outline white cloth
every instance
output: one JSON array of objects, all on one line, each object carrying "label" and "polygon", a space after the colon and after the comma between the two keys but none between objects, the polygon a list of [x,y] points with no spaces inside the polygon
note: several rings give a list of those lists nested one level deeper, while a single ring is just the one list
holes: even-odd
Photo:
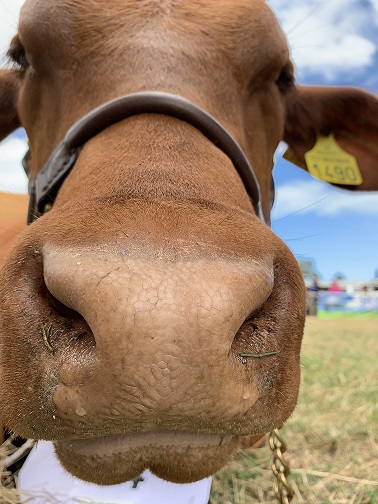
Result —
[{"label": "white cloth", "polygon": [[69,474],[60,464],[56,456],[51,442],[39,441],[27,458],[19,474],[19,480],[18,489],[25,493],[21,498],[22,502],[26,502],[34,504],[60,503],[69,504],[79,503],[124,504],[207,504],[209,499],[211,484],[211,477],[191,484],[173,484],[158,478],[147,470],[142,474],[143,481],[138,483],[137,487],[133,489],[133,481],[111,486],[100,486],[82,481]]}]

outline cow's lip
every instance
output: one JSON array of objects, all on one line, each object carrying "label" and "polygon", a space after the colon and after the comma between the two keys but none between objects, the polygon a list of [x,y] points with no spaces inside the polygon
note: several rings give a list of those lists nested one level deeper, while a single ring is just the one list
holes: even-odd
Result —
[{"label": "cow's lip", "polygon": [[102,456],[112,456],[117,453],[141,449],[148,447],[152,447],[160,449],[175,448],[183,448],[210,447],[225,446],[235,440],[235,436],[230,435],[212,434],[206,434],[175,431],[172,432],[166,431],[160,432],[131,433],[81,439],[59,440],[58,444],[65,447],[66,450],[85,456],[90,456],[94,454]]},{"label": "cow's lip", "polygon": [[60,462],[67,471],[80,479],[100,485],[112,485],[130,481],[142,474],[144,470],[148,469],[159,478],[176,483],[190,483],[207,477],[219,470],[233,457],[240,445],[240,440],[238,436],[219,434],[200,434],[178,431],[162,431],[156,432],[121,434],[95,438],[68,440],[61,440],[54,443],[57,456]]}]

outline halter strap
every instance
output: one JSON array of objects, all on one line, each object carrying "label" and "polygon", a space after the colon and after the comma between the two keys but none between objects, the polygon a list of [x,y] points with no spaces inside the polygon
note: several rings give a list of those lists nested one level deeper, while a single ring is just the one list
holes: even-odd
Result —
[{"label": "halter strap", "polygon": [[28,225],[45,213],[52,205],[63,182],[73,167],[85,143],[111,125],[135,115],[144,114],[161,114],[171,116],[187,122],[198,130],[229,157],[238,173],[243,183],[258,217],[264,220],[261,208],[259,184],[251,166],[242,149],[234,139],[218,121],[204,110],[192,102],[176,95],[160,92],[141,92],[122,96],[99,106],[80,119],[69,129],[61,143],[57,146],[48,160],[36,176],[29,181],[29,199]]}]

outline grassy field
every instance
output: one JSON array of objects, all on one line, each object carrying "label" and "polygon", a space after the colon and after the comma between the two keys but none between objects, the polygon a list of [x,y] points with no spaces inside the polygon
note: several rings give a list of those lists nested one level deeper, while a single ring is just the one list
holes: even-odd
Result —
[{"label": "grassy field", "polygon": [[[376,320],[318,320],[311,317],[307,319],[302,357],[302,383],[299,403],[294,415],[286,424],[283,434],[288,444],[288,455],[293,473],[291,479],[296,495],[294,502],[325,504],[378,504],[378,324]],[[210,504],[235,504],[274,503],[269,451],[266,447],[256,451],[241,452],[235,462],[217,474],[213,485]]]}]

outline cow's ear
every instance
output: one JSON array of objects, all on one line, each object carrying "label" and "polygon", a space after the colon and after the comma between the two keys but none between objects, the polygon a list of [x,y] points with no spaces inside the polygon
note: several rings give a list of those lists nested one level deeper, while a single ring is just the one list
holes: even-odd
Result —
[{"label": "cow's ear", "polygon": [[313,148],[319,135],[326,135],[332,132],[338,145],[344,150],[356,158],[362,177],[362,183],[358,185],[342,186],[348,189],[361,190],[378,190],[378,99],[374,96],[354,88],[311,87],[303,86],[298,88],[287,97],[286,120],[284,139],[289,147],[286,157],[302,168],[307,169],[305,154]]},{"label": "cow's ear", "polygon": [[19,122],[17,103],[20,86],[19,72],[14,70],[2,69],[0,71],[0,141],[20,126],[20,120]]}]

